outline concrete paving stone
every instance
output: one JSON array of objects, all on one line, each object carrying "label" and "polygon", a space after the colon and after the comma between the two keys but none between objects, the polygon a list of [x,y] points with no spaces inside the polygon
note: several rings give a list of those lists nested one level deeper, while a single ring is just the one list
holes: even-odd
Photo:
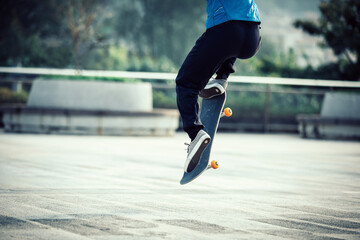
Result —
[{"label": "concrete paving stone", "polygon": [[[289,208],[295,210],[297,210],[303,212],[319,214],[320,215],[331,216],[339,218],[348,218],[360,220],[360,212],[347,211],[336,209],[327,208],[314,206],[299,205],[297,206],[284,206],[285,208]],[[336,207],[336,205],[333,205],[333,207]]]},{"label": "concrete paving stone", "polygon": [[330,236],[318,236],[316,232],[313,233],[304,231],[284,230],[259,230],[262,232],[273,236],[277,236],[288,239],[301,240],[313,239],[314,240],[340,240],[344,238],[338,238]]},{"label": "concrete paving stone", "polygon": [[254,219],[254,221],[257,221],[273,225],[291,229],[302,230],[326,234],[349,234],[356,235],[360,233],[356,231],[346,230],[344,230],[339,228],[335,228],[327,226],[323,226],[319,224],[309,223],[310,222],[299,221],[280,219]]},{"label": "concrete paving stone", "polygon": [[[36,216],[42,216],[57,215],[57,212],[55,212],[40,208],[35,205],[30,206],[22,204],[17,203],[13,201],[4,201],[2,197],[0,199],[1,204],[0,205],[0,214],[4,215],[5,216],[10,216],[18,218],[20,217],[26,218],[30,218]],[[19,196],[16,198],[21,198],[24,196]]]},{"label": "concrete paving stone", "polygon": [[226,227],[216,224],[212,224],[207,222],[203,222],[195,220],[185,220],[171,219],[169,220],[157,220],[158,222],[162,222],[171,225],[186,228],[191,230],[209,234],[215,234],[232,233],[243,234],[247,232]]},{"label": "concrete paving stone", "polygon": [[348,141],[318,141],[301,139],[294,135],[220,134],[216,137],[212,157],[220,162],[220,169],[208,171],[194,182],[184,186],[180,185],[186,153],[183,143],[188,140],[184,133],[171,138],[159,137],[110,137],[88,136],[29,135],[0,134],[0,239],[162,239],[349,239],[360,239],[360,143]]},{"label": "concrete paving stone", "polygon": [[317,215],[307,214],[300,214],[298,215],[286,215],[282,216],[291,219],[304,221],[314,223],[331,226],[341,228],[352,230],[360,230],[360,222],[350,221],[332,217],[321,216]]},{"label": "concrete paving stone", "polygon": [[123,223],[125,221],[131,225],[132,222],[124,220],[120,221],[117,219],[112,219],[110,225],[108,221],[108,216],[96,217],[92,216],[87,216],[85,220],[83,219],[39,219],[33,220],[42,224],[51,226],[55,228],[59,228],[73,233],[85,236],[108,235],[116,235],[120,236],[125,235],[132,235],[122,230],[124,228]]},{"label": "concrete paving stone", "polygon": [[46,229],[15,229],[4,231],[0,229],[0,239],[22,240],[24,239],[29,240],[50,240],[48,239],[57,240],[62,240],[66,239],[71,240],[90,240],[91,238],[67,232],[57,229],[52,228],[48,228]]},{"label": "concrete paving stone", "polygon": [[29,229],[29,228],[33,229],[37,228],[41,228],[40,226],[30,223],[32,222],[23,221],[23,220],[11,217],[0,215],[0,228],[3,229],[9,230],[12,229]]}]

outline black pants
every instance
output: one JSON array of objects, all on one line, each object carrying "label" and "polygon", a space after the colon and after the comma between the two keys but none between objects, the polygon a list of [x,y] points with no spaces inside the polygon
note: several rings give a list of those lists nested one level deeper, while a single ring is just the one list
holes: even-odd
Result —
[{"label": "black pants", "polygon": [[215,73],[222,78],[227,78],[233,71],[232,67],[237,58],[246,59],[255,55],[259,48],[261,41],[259,30],[259,23],[240,21],[229,21],[209,29],[198,39],[195,45],[189,53],[180,69],[176,79],[177,104],[183,123],[183,127],[191,139],[194,139],[199,130],[203,128],[199,114],[199,109],[198,96],[201,90],[205,87],[209,80]]}]

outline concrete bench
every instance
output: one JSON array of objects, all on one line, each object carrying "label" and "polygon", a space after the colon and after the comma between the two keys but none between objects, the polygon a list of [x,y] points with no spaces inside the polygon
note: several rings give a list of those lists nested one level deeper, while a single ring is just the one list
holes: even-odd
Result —
[{"label": "concrete bench", "polygon": [[299,124],[298,126],[300,135],[305,138],[344,139],[360,139],[360,94],[344,93],[326,93],[323,103],[320,115],[299,115],[297,119]]},{"label": "concrete bench", "polygon": [[152,104],[152,88],[150,83],[125,83],[103,82],[77,81],[55,81],[37,80],[33,84],[26,107],[8,107],[2,109],[4,126],[5,131],[9,132],[32,133],[59,134],[116,135],[136,135],[165,136],[174,134],[179,125],[179,113],[175,110],[153,109]]}]

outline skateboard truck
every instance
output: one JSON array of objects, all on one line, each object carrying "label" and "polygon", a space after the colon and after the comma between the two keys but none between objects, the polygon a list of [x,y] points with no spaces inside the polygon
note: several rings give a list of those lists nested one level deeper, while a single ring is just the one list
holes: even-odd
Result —
[{"label": "skateboard truck", "polygon": [[219,165],[217,161],[215,160],[211,161],[211,163],[207,166],[206,170],[211,169],[209,168],[218,169],[219,167]]}]

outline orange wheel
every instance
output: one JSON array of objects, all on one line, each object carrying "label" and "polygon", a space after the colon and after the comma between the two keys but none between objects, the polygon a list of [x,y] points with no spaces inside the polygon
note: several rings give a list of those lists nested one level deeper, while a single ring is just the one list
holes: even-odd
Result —
[{"label": "orange wheel", "polygon": [[214,159],[211,163],[211,167],[214,169],[217,169],[219,166],[217,161],[215,160]]},{"label": "orange wheel", "polygon": [[228,117],[232,116],[232,110],[229,108],[225,108],[224,110],[224,114],[227,118]]}]

